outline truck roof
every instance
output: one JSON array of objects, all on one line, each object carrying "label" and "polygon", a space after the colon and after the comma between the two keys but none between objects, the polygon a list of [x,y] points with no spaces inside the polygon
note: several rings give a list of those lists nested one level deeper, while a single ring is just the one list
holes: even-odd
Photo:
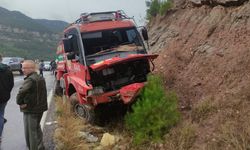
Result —
[{"label": "truck roof", "polygon": [[96,13],[89,13],[91,14],[85,13],[81,14],[80,18],[78,19],[63,31],[66,32],[70,29],[75,27],[78,26],[80,27],[80,32],[90,32],[95,31],[106,30],[115,28],[119,28],[134,27],[135,25],[134,20],[133,22],[131,17],[130,19],[122,10],[117,10],[119,11],[100,12]]},{"label": "truck roof", "polygon": [[[128,20],[120,20],[122,21],[118,20],[120,21],[110,21],[96,22],[85,24],[79,24],[80,30],[80,32],[91,32],[95,31],[106,30],[115,28],[119,28],[134,27],[135,25],[132,21]],[[68,32],[66,31],[77,26],[77,24],[73,24],[75,25],[72,25],[66,29],[65,30],[64,32]]]}]

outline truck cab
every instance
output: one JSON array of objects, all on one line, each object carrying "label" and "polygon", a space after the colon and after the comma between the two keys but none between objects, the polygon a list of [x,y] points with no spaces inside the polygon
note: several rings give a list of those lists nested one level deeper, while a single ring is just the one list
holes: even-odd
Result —
[{"label": "truck cab", "polygon": [[70,99],[74,112],[88,121],[93,120],[93,111],[98,104],[108,103],[118,101],[123,103],[125,106],[131,104],[144,86],[147,80],[147,74],[151,72],[150,67],[150,63],[158,56],[149,54],[148,53],[144,44],[148,39],[146,28],[142,27],[140,33],[134,21],[130,18],[122,11],[111,11],[109,12],[87,13],[81,14],[80,18],[77,20],[64,30],[64,36],[58,45],[57,54],[63,57],[63,59],[57,63],[57,72],[56,76],[57,80],[57,89],[60,89]]}]

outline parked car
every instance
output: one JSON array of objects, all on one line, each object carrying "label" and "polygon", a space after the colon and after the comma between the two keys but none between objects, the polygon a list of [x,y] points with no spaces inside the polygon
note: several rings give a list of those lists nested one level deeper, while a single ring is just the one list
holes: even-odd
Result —
[{"label": "parked car", "polygon": [[22,73],[23,75],[22,68],[22,63],[24,60],[24,58],[18,57],[3,57],[2,63],[3,63],[9,66],[12,72],[13,71],[19,71],[21,75]]},{"label": "parked car", "polygon": [[51,69],[50,61],[44,61],[44,70],[46,71],[50,71]]}]

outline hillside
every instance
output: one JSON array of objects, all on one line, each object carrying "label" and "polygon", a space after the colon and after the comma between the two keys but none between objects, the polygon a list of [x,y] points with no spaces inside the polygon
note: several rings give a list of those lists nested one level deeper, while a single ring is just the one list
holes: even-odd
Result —
[{"label": "hillside", "polygon": [[37,20],[37,22],[45,27],[51,31],[58,33],[63,31],[63,29],[69,24],[63,21],[57,20],[38,19],[35,19],[36,22]]},{"label": "hillside", "polygon": [[62,21],[53,21],[42,19],[33,19],[17,11],[10,11],[4,8],[0,7],[0,53],[2,53],[6,56],[20,56],[26,58],[33,59],[37,58],[48,59],[52,59],[55,57],[55,53],[56,45],[58,41],[63,28],[68,24]]},{"label": "hillside", "polygon": [[[173,149],[220,149],[245,150],[250,148],[250,104],[250,41],[250,2],[247,0],[174,0],[175,7],[167,11],[165,15],[152,18],[148,26],[150,37],[151,52],[160,54],[160,57],[155,61],[156,72],[164,75],[166,88],[176,91],[180,99],[179,107],[183,115],[182,123],[172,130],[170,136],[172,140],[172,145],[177,146]],[[166,143],[166,147],[171,148]],[[176,136],[174,133],[180,133]],[[188,128],[190,130],[183,130]]]}]

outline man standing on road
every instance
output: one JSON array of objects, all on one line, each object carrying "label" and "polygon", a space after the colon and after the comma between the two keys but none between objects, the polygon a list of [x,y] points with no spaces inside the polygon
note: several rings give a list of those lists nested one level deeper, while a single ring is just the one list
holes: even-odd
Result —
[{"label": "man standing on road", "polygon": [[42,59],[39,64],[39,68],[40,74],[43,78],[44,63],[44,61]]},{"label": "man standing on road", "polygon": [[52,60],[50,63],[52,74],[54,75],[57,65],[55,61],[56,60]]},{"label": "man standing on road", "polygon": [[2,63],[2,56],[0,53],[0,142],[1,144],[2,137],[2,133],[4,125],[4,116],[5,108],[9,99],[10,99],[10,94],[12,89],[14,85],[14,82],[13,75],[8,66]]},{"label": "man standing on road", "polygon": [[26,143],[29,149],[30,150],[43,150],[45,149],[43,143],[43,135],[40,124],[41,119],[44,111],[48,110],[47,103],[47,93],[46,86],[44,78],[38,75],[36,71],[36,67],[35,63],[31,60],[25,60],[23,63],[22,70],[25,76],[23,85],[20,87],[19,92],[16,99],[17,103],[20,107],[21,111],[23,112],[24,126],[25,133]]}]

